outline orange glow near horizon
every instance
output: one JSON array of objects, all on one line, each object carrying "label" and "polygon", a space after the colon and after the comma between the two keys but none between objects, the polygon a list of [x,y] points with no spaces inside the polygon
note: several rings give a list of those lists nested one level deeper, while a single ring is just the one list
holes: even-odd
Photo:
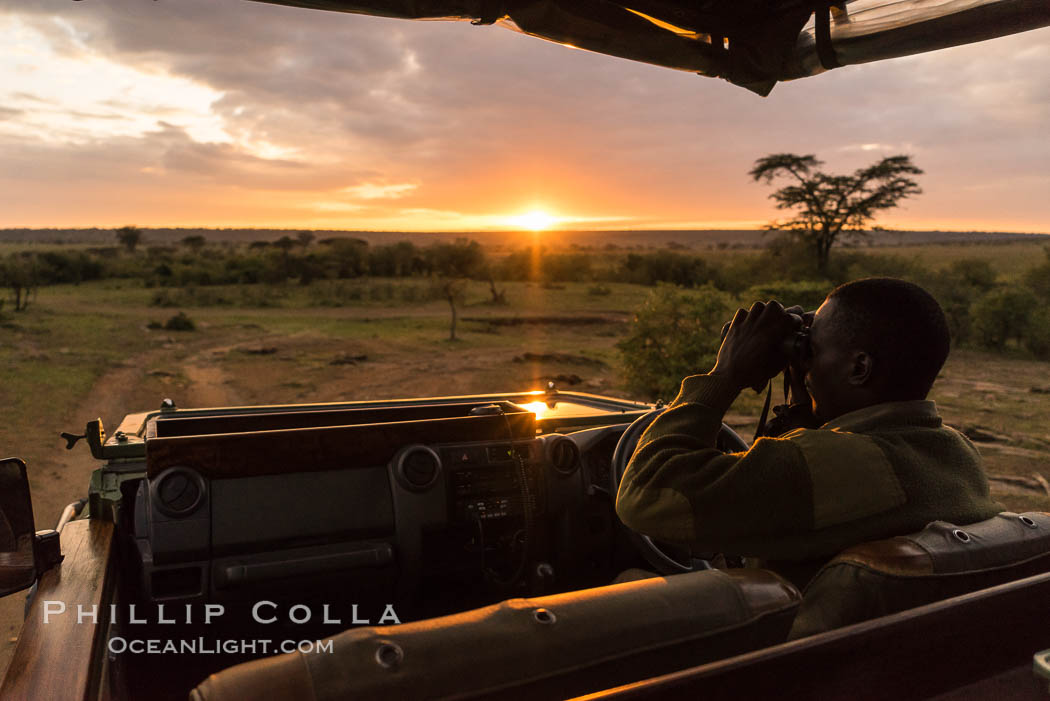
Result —
[{"label": "orange glow near horizon", "polygon": [[[898,231],[1050,232],[1045,126],[1050,27],[910,58],[879,68],[867,65],[783,86],[760,104],[744,91],[719,92],[719,111],[709,111],[717,84],[685,73],[592,54],[568,57],[547,42],[474,32],[456,23],[421,23],[300,11],[254,2],[236,10],[239,42],[225,41],[233,14],[218,21],[204,3],[170,3],[153,11],[129,14],[104,2],[21,10],[12,3],[0,16],[4,44],[0,68],[0,229],[40,229],[40,240],[64,237],[47,229],[138,228],[271,229],[389,233],[509,233],[506,240],[526,246],[556,245],[572,232],[758,230],[784,214],[769,197],[784,183],[757,183],[745,175],[767,149],[802,152],[818,147],[828,173],[848,173],[888,154],[913,154],[924,194],[880,215],[874,224]],[[710,39],[633,9],[633,20],[695,44]],[[520,84],[481,94],[466,86],[496,83],[524,66]],[[814,144],[811,126],[831,105],[841,113]],[[870,122],[872,105],[893,104],[892,122]],[[477,73],[464,83],[463,65]],[[777,135],[764,136],[775,119]]]},{"label": "orange glow near horizon", "polygon": [[534,209],[511,218],[510,219],[511,224],[519,228],[525,229],[536,232],[546,230],[559,221],[556,217],[541,209]]}]

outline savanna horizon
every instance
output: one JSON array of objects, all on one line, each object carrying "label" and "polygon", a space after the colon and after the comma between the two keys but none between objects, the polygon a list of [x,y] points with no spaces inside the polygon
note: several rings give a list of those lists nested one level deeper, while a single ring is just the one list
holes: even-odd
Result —
[{"label": "savanna horizon", "polygon": [[[706,247],[763,248],[779,233],[763,228],[566,229],[417,230],[407,229],[388,230],[293,227],[203,227],[187,226],[135,226],[142,231],[144,244],[178,244],[187,236],[202,235],[211,243],[248,243],[254,241],[272,241],[304,231],[312,233],[316,242],[330,238],[359,238],[375,245],[401,240],[410,240],[417,243],[453,241],[462,238],[477,240],[482,245],[504,247],[524,247],[539,245],[549,248],[568,247],[661,247],[702,249]],[[843,241],[840,245],[875,246],[907,246],[934,244],[990,244],[1050,240],[1050,232],[995,229],[945,229],[873,229],[852,241]],[[9,227],[0,229],[0,244],[118,244],[115,233],[120,227]]]}]

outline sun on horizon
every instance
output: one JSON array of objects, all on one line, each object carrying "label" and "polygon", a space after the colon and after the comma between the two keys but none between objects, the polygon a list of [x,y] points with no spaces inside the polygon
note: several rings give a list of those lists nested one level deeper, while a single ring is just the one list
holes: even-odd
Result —
[{"label": "sun on horizon", "polygon": [[523,213],[512,217],[508,220],[512,226],[533,231],[540,231],[547,230],[559,220],[557,218],[546,211],[541,209],[533,209]]}]

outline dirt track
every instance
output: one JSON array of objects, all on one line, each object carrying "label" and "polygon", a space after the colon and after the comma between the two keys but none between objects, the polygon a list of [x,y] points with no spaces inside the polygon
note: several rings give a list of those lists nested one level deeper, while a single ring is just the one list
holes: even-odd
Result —
[{"label": "dirt track", "polygon": [[[65,450],[56,433],[54,441],[31,453],[24,453],[29,469],[36,529],[52,528],[66,505],[86,495],[91,474],[100,465],[91,455],[84,440],[80,442],[70,451]],[[106,372],[58,424],[73,433],[80,433],[87,421],[101,417],[108,431],[112,433],[126,413],[155,407],[156,397],[147,405],[142,404],[143,391],[153,385],[148,369],[154,363],[168,359],[168,351],[155,351],[135,358]],[[181,369],[189,384],[181,393],[188,406],[230,406],[240,403],[238,396],[231,388],[221,367],[207,364],[212,348],[186,359]],[[13,652],[24,613],[25,597],[22,593],[0,599],[0,676],[7,667]]]},{"label": "dirt track", "polygon": [[[232,406],[241,404],[362,399],[402,396],[433,396],[490,391],[508,391],[543,385],[549,373],[574,371],[586,376],[584,384],[570,388],[622,396],[614,370],[514,361],[524,350],[546,348],[546,337],[516,332],[506,346],[470,345],[432,347],[428,353],[409,343],[397,344],[377,336],[331,339],[311,332],[276,335],[259,332],[259,327],[238,330],[227,327],[208,339],[175,339],[109,369],[81,398],[69,398],[74,407],[18,445],[29,466],[37,528],[52,528],[65,504],[85,495],[91,473],[98,465],[83,442],[67,452],[57,434],[62,430],[80,433],[87,421],[100,416],[111,433],[126,413],[157,408],[162,397],[173,396],[181,407]],[[1045,385],[1045,364],[964,355],[938,384],[938,403],[945,415],[980,425],[1002,442],[980,444],[989,470],[1034,478],[1032,470],[1045,466],[1050,439],[1041,420],[1029,425],[1024,422],[1043,415],[1043,395],[1028,388]],[[6,669],[22,619],[25,596],[15,595],[0,600],[0,670]],[[1045,509],[1046,497],[1039,484],[992,483],[999,496],[1011,495],[1018,500],[1014,510]],[[616,337],[593,336],[586,329],[570,348],[593,348],[595,339],[612,346]],[[735,406],[729,422],[753,420],[751,407]],[[990,374],[1010,378],[1010,386],[973,379]],[[368,358],[360,363],[336,362],[346,356]]]}]

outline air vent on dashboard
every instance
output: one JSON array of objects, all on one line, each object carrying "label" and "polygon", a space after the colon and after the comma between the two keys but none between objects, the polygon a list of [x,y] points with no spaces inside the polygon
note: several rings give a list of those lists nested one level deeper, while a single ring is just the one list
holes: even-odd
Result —
[{"label": "air vent on dashboard", "polygon": [[551,462],[554,468],[559,474],[568,475],[572,474],[577,469],[579,462],[580,454],[578,446],[569,438],[561,437],[554,440],[550,445],[548,454]]},{"label": "air vent on dashboard", "polygon": [[414,491],[425,491],[436,483],[441,472],[441,462],[437,453],[427,446],[419,445],[404,447],[394,458],[394,472],[397,479],[405,488]]},{"label": "air vent on dashboard", "polygon": [[173,467],[160,474],[151,486],[156,506],[163,513],[171,517],[178,518],[192,514],[202,502],[206,489],[204,481],[200,474],[193,470],[183,467]]}]

